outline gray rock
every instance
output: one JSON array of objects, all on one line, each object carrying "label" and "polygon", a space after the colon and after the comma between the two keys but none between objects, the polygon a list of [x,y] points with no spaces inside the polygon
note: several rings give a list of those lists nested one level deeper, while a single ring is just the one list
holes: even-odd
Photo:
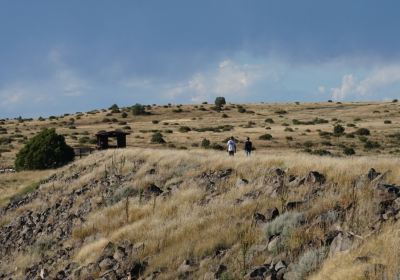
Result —
[{"label": "gray rock", "polygon": [[321,184],[325,183],[326,179],[324,175],[316,171],[312,171],[306,176],[305,181],[308,183],[317,184]]},{"label": "gray rock", "polygon": [[341,232],[337,234],[337,235],[333,240],[330,246],[329,253],[329,255],[330,257],[334,255],[339,252],[345,251],[350,249],[353,243],[353,241],[354,237],[349,234],[342,232]]}]

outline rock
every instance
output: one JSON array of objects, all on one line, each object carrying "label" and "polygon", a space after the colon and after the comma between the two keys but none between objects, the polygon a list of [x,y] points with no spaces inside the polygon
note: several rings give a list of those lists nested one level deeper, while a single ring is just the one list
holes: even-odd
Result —
[{"label": "rock", "polygon": [[276,236],[271,237],[267,248],[269,252],[272,252],[276,250],[280,244],[281,242],[281,237],[278,235]]},{"label": "rock", "polygon": [[330,231],[325,234],[325,239],[324,243],[326,247],[327,246],[331,245],[336,236],[341,232],[337,230],[332,230],[334,231]]},{"label": "rock", "polygon": [[151,184],[147,189],[147,190],[149,193],[154,195],[157,196],[163,193],[163,192],[159,187],[154,184]]},{"label": "rock", "polygon": [[378,176],[382,174],[378,172],[375,172],[377,171],[373,168],[371,168],[368,173],[367,176],[367,178],[371,181],[378,177]]},{"label": "rock", "polygon": [[137,279],[145,270],[147,266],[147,262],[134,262],[129,270],[129,274],[132,280],[135,279]]},{"label": "rock", "polygon": [[371,258],[368,256],[359,256],[354,259],[354,263],[367,263],[369,262]]},{"label": "rock", "polygon": [[329,253],[330,258],[332,256],[339,252],[345,251],[350,249],[352,245],[353,241],[353,236],[350,235],[343,232],[340,232],[333,240],[330,246]]},{"label": "rock", "polygon": [[286,275],[287,269],[287,268],[282,268],[276,272],[275,275],[275,279],[278,280],[283,280],[284,278],[285,273]]},{"label": "rock", "polygon": [[112,268],[113,268],[116,263],[117,263],[116,260],[111,257],[107,257],[105,258],[98,263],[99,267],[103,272]]},{"label": "rock", "polygon": [[276,271],[280,271],[279,270],[287,267],[286,263],[285,262],[281,260],[282,261],[277,262],[274,266],[274,270]]},{"label": "rock", "polygon": [[55,277],[56,280],[61,280],[66,279],[66,273],[62,270],[58,272],[57,273]]},{"label": "rock", "polygon": [[214,275],[215,279],[219,279],[226,270],[227,272],[227,266],[223,265],[225,264],[220,264],[217,269],[217,270]]},{"label": "rock", "polygon": [[112,242],[108,242],[106,246],[104,248],[101,254],[102,257],[109,257],[113,256],[113,255],[115,251],[115,246]]},{"label": "rock", "polygon": [[127,254],[125,253],[125,249],[123,247],[119,246],[115,249],[114,255],[113,253],[113,258],[119,262],[121,262],[126,258]]},{"label": "rock", "polygon": [[325,183],[326,179],[324,175],[316,171],[312,171],[306,176],[305,181],[308,183],[317,184],[317,183],[321,185],[321,184]]},{"label": "rock", "polygon": [[186,259],[188,260],[184,260],[182,264],[180,265],[178,269],[178,273],[182,275],[186,275],[193,271],[194,269],[194,263],[190,260]]},{"label": "rock", "polygon": [[255,223],[262,222],[262,223],[266,222],[266,218],[263,214],[259,213],[254,213],[253,215],[253,219],[257,222]]},{"label": "rock", "polygon": [[258,266],[252,269],[247,278],[250,279],[259,280],[264,279],[268,276],[271,275],[271,271],[269,266],[267,265],[260,265],[262,266]]},{"label": "rock", "polygon": [[269,222],[273,220],[277,217],[279,216],[279,210],[275,207],[271,208],[270,208],[266,210],[265,214],[265,218],[267,222]]},{"label": "rock", "polygon": [[239,179],[237,179],[236,185],[237,187],[241,187],[249,184],[249,181],[247,179],[241,178]]},{"label": "rock", "polygon": [[400,187],[395,185],[385,184],[378,184],[375,188],[374,190],[376,198],[377,199],[380,201],[389,200],[395,200],[400,194]]},{"label": "rock", "polygon": [[279,168],[275,169],[275,172],[277,176],[281,176],[285,175],[285,171]]},{"label": "rock", "polygon": [[286,210],[288,210],[288,211],[297,209],[304,205],[307,202],[305,201],[291,201],[286,204]]}]

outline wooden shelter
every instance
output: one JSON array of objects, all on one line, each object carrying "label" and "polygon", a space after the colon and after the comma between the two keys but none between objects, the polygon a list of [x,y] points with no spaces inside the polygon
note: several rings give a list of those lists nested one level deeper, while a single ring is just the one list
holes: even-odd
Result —
[{"label": "wooden shelter", "polygon": [[[125,148],[126,146],[126,135],[129,135],[129,133],[121,131],[116,130],[114,131],[100,131],[96,134],[97,140],[97,147],[98,149],[119,148]],[[109,137],[116,138],[116,145],[109,145]]]}]

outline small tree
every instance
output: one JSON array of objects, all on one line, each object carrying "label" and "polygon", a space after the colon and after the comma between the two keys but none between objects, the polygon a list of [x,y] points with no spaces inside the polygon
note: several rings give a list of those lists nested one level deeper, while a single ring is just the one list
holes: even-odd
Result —
[{"label": "small tree", "polygon": [[204,138],[201,143],[201,147],[208,149],[209,148],[211,143],[210,142],[208,139]]},{"label": "small tree", "polygon": [[335,124],[333,131],[334,135],[339,136],[343,134],[345,130],[345,129],[342,125],[338,124],[336,126]]},{"label": "small tree", "polygon": [[216,106],[220,108],[221,107],[226,104],[226,101],[224,97],[216,97],[215,102],[214,102]]},{"label": "small tree", "polygon": [[138,103],[136,103],[136,104],[132,106],[132,111],[133,115],[146,115],[147,113],[145,108],[146,107]]},{"label": "small tree", "polygon": [[74,152],[72,148],[66,144],[64,136],[56,134],[54,127],[53,129],[45,129],[29,140],[27,144],[19,151],[16,157],[15,164],[16,170],[27,170],[42,169],[55,168],[64,165],[73,160],[74,156]]}]

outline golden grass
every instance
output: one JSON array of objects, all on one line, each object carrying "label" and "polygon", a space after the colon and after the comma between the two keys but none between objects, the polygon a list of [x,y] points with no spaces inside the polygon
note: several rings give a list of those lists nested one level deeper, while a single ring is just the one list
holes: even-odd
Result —
[{"label": "golden grass", "polygon": [[[374,265],[386,265],[386,279],[398,279],[399,268],[400,264],[400,225],[398,221],[397,223],[388,226],[381,232],[377,235],[366,240],[357,248],[348,252],[341,253],[333,257],[326,260],[320,271],[310,278],[312,280],[332,280],[347,279],[351,280],[368,279],[383,279],[382,274],[374,273]],[[366,256],[370,259],[366,262],[361,262],[356,260],[357,257],[364,257]],[[365,272],[369,271],[369,278],[366,277]]]},{"label": "golden grass", "polygon": [[[331,208],[337,203],[345,200],[351,190],[351,182],[362,174],[366,174],[371,167],[381,171],[388,171],[387,178],[388,182],[400,182],[400,173],[397,167],[400,162],[397,158],[384,156],[378,157],[330,158],[291,153],[276,154],[260,153],[249,159],[242,154],[230,159],[225,153],[200,150],[182,151],[174,151],[151,149],[131,149],[102,152],[76,163],[78,168],[98,162],[92,174],[102,177],[103,164],[110,164],[112,157],[126,157],[126,164],[123,169],[126,175],[134,169],[135,175],[130,183],[132,187],[140,189],[147,183],[153,182],[162,187],[172,181],[183,181],[177,190],[172,192],[171,197],[152,199],[140,202],[138,198],[130,198],[127,211],[124,200],[112,206],[104,208],[91,214],[86,222],[74,230],[73,239],[84,243],[74,259],[81,263],[89,263],[98,257],[107,240],[117,242],[128,239],[135,244],[144,244],[144,248],[140,255],[142,259],[150,260],[150,269],[169,267],[165,277],[175,277],[175,272],[184,259],[189,258],[199,260],[211,255],[218,248],[237,248],[236,256],[227,261],[235,275],[241,275],[242,271],[240,267],[236,267],[240,253],[241,237],[239,233],[247,231],[252,228],[251,221],[252,214],[256,211],[263,211],[272,206],[279,206],[278,198],[272,199],[265,194],[254,200],[246,200],[240,204],[235,203],[236,199],[242,198],[245,193],[266,187],[265,183],[270,169],[277,167],[283,168],[290,174],[304,176],[311,170],[316,170],[326,175],[333,188],[311,206],[307,215],[314,216]],[[208,170],[216,170],[232,168],[236,171],[228,180],[217,184],[217,193],[212,197],[193,178]],[[319,227],[313,227],[304,233],[294,233],[288,246],[295,249],[308,240],[323,238],[323,233]],[[261,228],[255,227],[256,237],[251,245],[262,241],[264,237]],[[245,186],[239,187],[235,185],[239,178],[246,178],[251,182]],[[157,175],[148,175],[147,171],[152,167],[156,167]],[[146,161],[140,168],[135,164],[138,160]],[[360,202],[367,202],[369,197],[360,197]],[[205,206],[200,202],[209,197],[209,201]],[[295,194],[291,194],[292,199],[299,199]]]}]

